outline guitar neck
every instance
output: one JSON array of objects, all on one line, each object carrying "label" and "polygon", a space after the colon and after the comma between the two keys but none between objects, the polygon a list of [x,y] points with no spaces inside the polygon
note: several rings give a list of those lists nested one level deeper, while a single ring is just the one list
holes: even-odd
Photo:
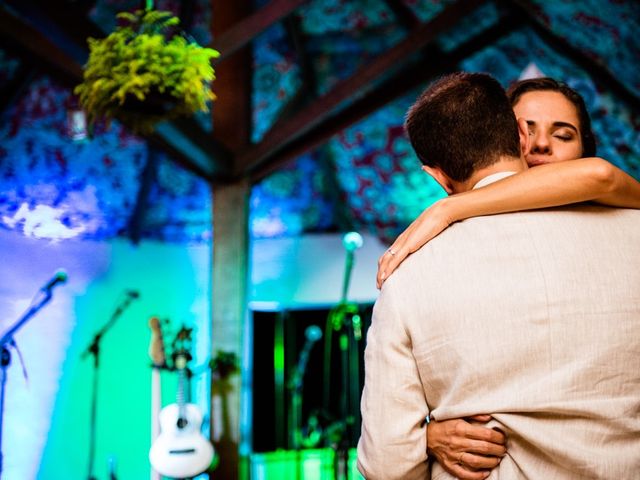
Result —
[{"label": "guitar neck", "polygon": [[190,399],[188,393],[189,393],[188,378],[187,374],[186,367],[178,368],[178,385],[176,397],[176,402],[179,408],[179,418],[185,418],[186,414],[185,412],[186,406]]}]

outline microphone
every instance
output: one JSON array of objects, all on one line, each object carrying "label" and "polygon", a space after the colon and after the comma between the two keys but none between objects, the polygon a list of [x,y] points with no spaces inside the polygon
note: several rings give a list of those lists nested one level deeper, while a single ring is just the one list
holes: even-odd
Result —
[{"label": "microphone", "polygon": [[49,291],[55,286],[60,283],[65,283],[68,277],[66,272],[62,269],[58,269],[55,273],[53,277],[40,289],[43,291]]},{"label": "microphone", "polygon": [[305,336],[307,340],[309,343],[313,343],[317,341],[321,338],[323,334],[321,328],[315,325],[311,325],[305,329]]},{"label": "microphone", "polygon": [[343,246],[348,252],[352,252],[362,247],[363,243],[363,239],[361,235],[357,232],[349,232],[343,236]]},{"label": "microphone", "polygon": [[136,290],[130,289],[125,291],[126,295],[133,299],[135,299],[139,298],[140,295],[138,291]]}]

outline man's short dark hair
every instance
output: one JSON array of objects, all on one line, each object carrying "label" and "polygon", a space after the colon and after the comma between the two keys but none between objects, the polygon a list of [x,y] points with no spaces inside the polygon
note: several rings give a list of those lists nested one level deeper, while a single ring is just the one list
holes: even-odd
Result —
[{"label": "man's short dark hair", "polygon": [[504,90],[497,80],[487,74],[459,72],[445,76],[429,86],[409,109],[405,122],[405,129],[416,154],[424,165],[439,168],[454,181],[463,182],[469,179],[476,170],[492,165],[504,156],[519,157],[521,153],[517,122]]},{"label": "man's short dark hair", "polygon": [[522,95],[529,92],[542,91],[552,91],[560,93],[573,104],[576,109],[579,121],[578,129],[579,129],[583,147],[582,157],[592,157],[596,155],[596,144],[595,137],[592,130],[590,116],[585,104],[583,97],[575,90],[568,86],[567,84],[548,77],[528,79],[515,82],[507,89],[507,96],[512,106],[516,105]]}]

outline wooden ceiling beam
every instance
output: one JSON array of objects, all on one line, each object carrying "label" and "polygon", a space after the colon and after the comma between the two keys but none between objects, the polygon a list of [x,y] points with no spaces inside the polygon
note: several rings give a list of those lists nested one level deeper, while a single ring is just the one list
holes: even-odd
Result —
[{"label": "wooden ceiling beam", "polygon": [[288,162],[308,151],[325,143],[333,136],[419,86],[424,86],[438,75],[458,70],[458,64],[466,58],[485,48],[511,32],[522,26],[524,21],[520,15],[510,13],[503,16],[492,26],[474,36],[450,52],[444,52],[432,47],[427,47],[421,60],[398,72],[349,106],[333,115],[316,128],[289,145],[279,154],[276,161],[270,162],[251,172],[250,181],[256,183]]},{"label": "wooden ceiling beam", "polygon": [[[250,49],[240,49],[227,57],[226,61],[216,66],[216,80],[214,84],[214,91],[221,92],[212,107],[213,132],[215,137],[226,144],[233,152],[244,150],[251,140],[252,114],[251,94],[252,86],[252,57]],[[218,1],[211,0],[212,18],[212,34],[215,39],[217,34],[244,23],[247,18],[255,18],[252,14],[252,2],[248,0]]]},{"label": "wooden ceiling beam", "polygon": [[414,11],[410,8],[401,0],[384,0],[385,3],[393,13],[397,19],[399,23],[403,25],[406,28],[410,30],[417,27],[420,23],[419,18],[415,15]]},{"label": "wooden ceiling beam", "polygon": [[313,96],[317,96],[317,83],[314,68],[311,57],[308,52],[307,43],[301,24],[300,18],[296,16],[289,16],[284,19],[284,24],[291,42],[294,48],[297,60],[301,70],[301,76],[303,84],[303,88]]},{"label": "wooden ceiling beam", "polygon": [[5,6],[0,5],[0,34],[16,44],[22,49],[35,57],[37,61],[55,69],[67,84],[82,78],[82,67],[69,55],[68,55],[38,30],[7,9]]},{"label": "wooden ceiling beam", "polygon": [[87,37],[101,38],[105,36],[104,32],[98,25],[87,19],[89,3],[70,2],[58,0],[8,0],[13,3],[20,2],[20,12],[27,18],[31,19],[32,15],[37,16],[43,16],[64,32],[76,45],[83,46],[83,50],[87,50]]},{"label": "wooden ceiling beam", "polygon": [[[159,137],[155,143],[166,148],[167,153],[181,165],[196,174],[210,181],[223,180],[230,176],[233,154],[222,142],[218,142],[192,119],[184,119],[167,123],[170,128],[160,129],[149,138]],[[88,54],[85,38],[81,46],[70,38],[57,38],[51,38],[25,19],[20,10],[9,9],[0,4],[0,34],[16,44],[39,62],[49,67],[54,76],[65,85],[71,87],[81,82],[83,77],[83,70],[80,62],[66,52],[65,47],[70,45],[82,51],[86,58]],[[82,25],[81,30],[88,30],[90,22],[84,18],[74,18],[74,24]],[[32,9],[36,8],[34,4],[20,3],[21,7]],[[63,33],[65,26],[60,26]]]},{"label": "wooden ceiling beam", "polygon": [[363,92],[376,80],[399,65],[411,55],[424,47],[440,33],[452,27],[463,16],[469,13],[482,2],[477,0],[461,0],[443,10],[437,17],[413,30],[404,40],[359,69],[349,78],[337,84],[332,90],[315,100],[303,110],[294,115],[276,130],[270,130],[261,142],[248,148],[238,156],[235,174],[241,176],[261,168],[263,164],[275,161],[281,151],[304,135],[328,119],[341,104],[353,96],[355,92]]},{"label": "wooden ceiling beam", "polygon": [[[267,28],[295,11],[299,7],[308,2],[308,0],[271,0],[267,4],[257,11],[227,27],[218,34],[214,36],[214,41],[210,46],[220,52],[220,57],[214,61],[214,64],[220,63],[228,57],[246,45]],[[221,8],[218,3],[214,8]],[[222,0],[227,2],[234,0]]]}]

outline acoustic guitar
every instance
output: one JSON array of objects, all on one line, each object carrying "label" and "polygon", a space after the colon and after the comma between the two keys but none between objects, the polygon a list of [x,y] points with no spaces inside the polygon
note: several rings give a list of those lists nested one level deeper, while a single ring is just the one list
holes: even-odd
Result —
[{"label": "acoustic guitar", "polygon": [[176,403],[164,407],[160,413],[160,434],[153,443],[149,455],[150,461],[155,470],[165,476],[175,478],[187,478],[195,476],[207,470],[211,464],[214,457],[214,450],[212,444],[201,432],[203,417],[199,407],[186,401],[186,375],[187,364],[191,357],[189,353],[191,329],[187,329],[183,327],[178,333],[174,342],[174,366],[179,376]]}]

